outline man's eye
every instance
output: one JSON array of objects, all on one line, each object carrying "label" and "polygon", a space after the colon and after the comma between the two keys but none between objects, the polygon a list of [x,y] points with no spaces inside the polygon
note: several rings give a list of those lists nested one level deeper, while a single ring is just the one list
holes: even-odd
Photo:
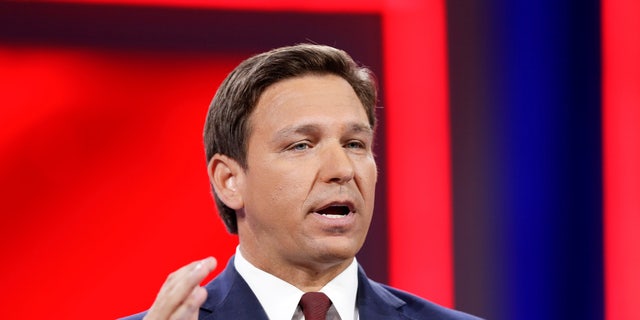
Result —
[{"label": "man's eye", "polygon": [[305,150],[309,148],[310,148],[310,146],[308,142],[302,142],[294,144],[288,149],[292,150],[297,151]]},{"label": "man's eye", "polygon": [[357,149],[362,149],[366,148],[365,144],[359,141],[349,141],[345,146],[346,148]]}]

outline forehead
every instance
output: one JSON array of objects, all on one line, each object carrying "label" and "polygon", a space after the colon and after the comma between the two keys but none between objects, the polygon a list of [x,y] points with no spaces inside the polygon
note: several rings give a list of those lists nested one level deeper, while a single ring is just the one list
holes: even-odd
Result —
[{"label": "forehead", "polygon": [[289,122],[310,121],[321,123],[326,122],[336,122],[342,119],[352,122],[362,122],[368,126],[369,123],[365,108],[349,83],[339,76],[331,74],[309,74],[279,81],[266,88],[258,100],[250,118],[253,129],[272,126],[285,125]]}]

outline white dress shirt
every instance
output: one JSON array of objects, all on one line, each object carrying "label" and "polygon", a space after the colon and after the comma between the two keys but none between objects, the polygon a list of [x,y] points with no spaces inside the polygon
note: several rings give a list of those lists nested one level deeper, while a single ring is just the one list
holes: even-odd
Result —
[{"label": "white dress shirt", "polygon": [[[298,304],[304,292],[285,281],[254,266],[242,256],[238,246],[236,250],[234,265],[236,269],[249,286],[262,306],[270,320],[303,320],[304,316]],[[355,257],[351,264],[341,273],[319,290],[327,295],[330,299],[332,304],[327,314],[327,320],[358,320],[358,313],[356,302],[356,298],[358,283],[358,265]]]}]

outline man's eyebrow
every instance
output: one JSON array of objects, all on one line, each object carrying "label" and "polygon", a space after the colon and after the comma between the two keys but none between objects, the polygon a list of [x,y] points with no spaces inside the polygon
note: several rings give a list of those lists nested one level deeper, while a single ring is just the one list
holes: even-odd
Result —
[{"label": "man's eyebrow", "polygon": [[354,123],[349,126],[349,131],[353,132],[358,133],[362,132],[368,134],[373,135],[374,131],[368,124]]},{"label": "man's eyebrow", "polygon": [[[303,124],[299,125],[290,126],[277,130],[274,136],[274,140],[281,139],[293,135],[314,135],[319,133],[322,129],[318,125],[314,124]],[[355,123],[350,123],[347,128],[347,132],[358,133],[363,133],[373,135],[374,130],[367,124]]]},{"label": "man's eyebrow", "polygon": [[301,125],[289,126],[281,129],[276,132],[274,136],[274,140],[278,140],[278,139],[297,134],[304,135],[309,135],[319,133],[320,129],[317,125],[311,124],[303,124]]}]

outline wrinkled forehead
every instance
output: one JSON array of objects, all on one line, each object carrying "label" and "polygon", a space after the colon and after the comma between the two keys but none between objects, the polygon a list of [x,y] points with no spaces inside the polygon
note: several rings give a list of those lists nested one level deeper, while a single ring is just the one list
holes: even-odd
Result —
[{"label": "wrinkled forehead", "polygon": [[[280,79],[264,87],[256,98],[250,112],[249,117],[253,117],[261,104],[264,108],[264,101],[269,99],[269,104],[274,106],[285,104],[296,98],[304,106],[304,101],[307,97],[305,95],[310,96],[316,94],[324,95],[329,93],[327,86],[319,85],[319,82],[314,80],[329,79],[333,82],[339,82],[349,94],[357,99],[361,108],[367,113],[367,109],[360,99],[356,91],[346,78],[336,74],[327,72],[310,72],[296,76]],[[301,90],[309,87],[313,85],[312,89],[303,91]],[[293,82],[297,85],[292,85]]]}]

